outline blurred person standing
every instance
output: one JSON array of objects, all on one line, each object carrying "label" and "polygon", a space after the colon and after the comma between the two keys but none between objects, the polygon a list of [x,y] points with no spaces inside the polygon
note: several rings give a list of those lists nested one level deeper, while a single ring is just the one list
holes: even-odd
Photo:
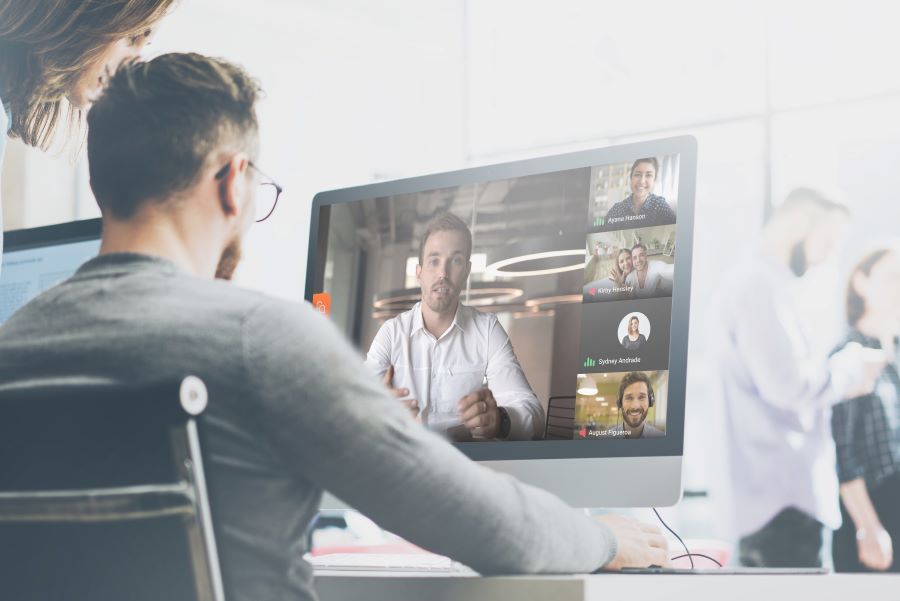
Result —
[{"label": "blurred person standing", "polygon": [[835,570],[853,572],[874,570],[900,572],[900,564],[893,555],[893,541],[900,540],[900,378],[897,361],[900,330],[900,251],[896,247],[878,249],[866,255],[851,272],[847,290],[847,320],[850,332],[840,348],[855,345],[883,353],[887,362],[872,393],[839,403],[833,408],[832,427],[836,445],[842,519],[842,526],[833,537],[833,554]]},{"label": "blurred person standing", "polygon": [[809,268],[825,262],[841,245],[850,223],[847,209],[811,189],[794,189],[763,228],[761,239],[733,263],[723,279],[714,310],[712,354],[716,362],[720,418],[722,477],[714,479],[724,518],[731,536],[739,541],[738,558],[743,565],[754,567],[818,567],[824,565],[827,533],[840,525],[834,447],[830,426],[830,407],[850,394],[870,391],[881,365],[864,365],[862,355],[849,348],[829,358],[815,354],[808,333],[804,330],[801,310],[792,299],[791,290]]}]

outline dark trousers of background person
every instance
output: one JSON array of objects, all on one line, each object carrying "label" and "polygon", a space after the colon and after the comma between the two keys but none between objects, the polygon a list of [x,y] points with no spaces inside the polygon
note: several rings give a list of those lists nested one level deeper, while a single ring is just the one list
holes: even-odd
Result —
[{"label": "dark trousers of background person", "polygon": [[759,530],[754,533],[740,539],[738,552],[741,565],[749,567],[782,567],[815,568],[823,566],[823,554],[825,542],[825,528],[821,523],[808,514],[794,507],[789,507],[781,511]]},{"label": "dark trousers of background person", "polygon": [[[868,491],[876,512],[884,528],[890,534],[893,544],[894,560],[888,571],[893,572],[900,572],[900,517],[900,473],[889,477],[876,487],[870,488]],[[862,565],[859,561],[855,526],[846,510],[845,506],[841,502],[841,510],[843,522],[842,526],[833,536],[833,554],[835,571],[842,572],[865,572],[873,571]]]}]

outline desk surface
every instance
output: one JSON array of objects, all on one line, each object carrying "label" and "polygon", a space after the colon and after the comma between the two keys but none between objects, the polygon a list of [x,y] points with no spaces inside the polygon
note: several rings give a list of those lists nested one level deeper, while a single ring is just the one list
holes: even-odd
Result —
[{"label": "desk surface", "polygon": [[756,601],[770,599],[813,599],[817,601],[844,601],[848,599],[900,601],[900,575],[873,574],[781,575],[652,575],[620,574],[482,577],[456,574],[404,574],[320,571],[316,573],[316,585],[321,601],[343,601],[347,599],[365,599],[369,601],[400,601],[406,599],[427,599],[431,601],[456,601],[468,599],[483,601],[595,601],[626,598],[630,601],[695,600]]}]

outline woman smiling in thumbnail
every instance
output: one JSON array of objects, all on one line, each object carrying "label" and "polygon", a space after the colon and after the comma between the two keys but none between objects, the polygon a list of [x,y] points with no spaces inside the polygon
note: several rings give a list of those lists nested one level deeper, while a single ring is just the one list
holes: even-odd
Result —
[{"label": "woman smiling in thumbnail", "polygon": [[[620,300],[632,298],[632,293],[625,289],[627,276],[632,273],[634,269],[631,252],[627,247],[616,251],[615,263],[607,276],[587,283],[584,287],[584,297],[586,301],[607,300]],[[593,255],[587,265],[586,270],[587,277],[596,277],[602,264],[597,255]]]},{"label": "woman smiling in thumbnail", "polygon": [[620,288],[624,286],[626,277],[633,271],[633,261],[630,249],[625,248],[619,250],[616,257],[616,264],[611,271],[609,278],[613,283],[614,287]]},{"label": "woman smiling in thumbnail", "polygon": [[629,318],[628,323],[627,334],[622,338],[621,343],[626,350],[638,350],[646,341],[646,335],[639,333],[640,321],[637,315],[633,315]]},{"label": "woman smiling in thumbnail", "polygon": [[674,224],[676,219],[675,213],[663,197],[652,193],[656,182],[659,169],[659,163],[655,157],[637,159],[633,164],[630,173],[630,184],[631,194],[621,201],[613,205],[607,213],[605,220],[607,224],[615,224],[621,222],[627,222],[631,225],[643,227],[649,226]]}]

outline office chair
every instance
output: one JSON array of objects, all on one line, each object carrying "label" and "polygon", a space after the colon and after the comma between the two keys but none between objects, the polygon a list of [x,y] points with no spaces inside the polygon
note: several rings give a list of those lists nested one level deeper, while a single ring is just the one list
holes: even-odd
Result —
[{"label": "office chair", "polygon": [[0,382],[0,598],[14,600],[223,601],[224,597],[199,444],[197,418],[207,406],[207,389],[200,379],[190,375],[182,380],[139,387],[110,383],[62,381],[36,387]]},{"label": "office chair", "polygon": [[574,427],[576,396],[559,396],[557,397],[552,397],[548,400],[547,417],[544,439],[571,440],[574,438]]}]

